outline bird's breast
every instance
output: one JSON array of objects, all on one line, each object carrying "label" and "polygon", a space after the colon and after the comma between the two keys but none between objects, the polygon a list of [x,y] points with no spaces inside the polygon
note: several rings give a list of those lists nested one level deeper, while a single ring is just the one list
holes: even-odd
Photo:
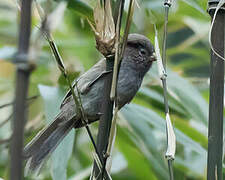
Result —
[{"label": "bird's breast", "polygon": [[131,101],[137,92],[141,84],[142,80],[137,72],[132,69],[128,69],[124,68],[122,69],[120,69],[119,76],[118,75],[117,92],[117,101],[118,105],[120,108]]}]

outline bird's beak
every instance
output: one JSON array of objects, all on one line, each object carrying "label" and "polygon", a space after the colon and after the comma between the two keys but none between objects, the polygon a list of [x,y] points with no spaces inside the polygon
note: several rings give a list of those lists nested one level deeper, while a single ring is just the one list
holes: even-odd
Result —
[{"label": "bird's beak", "polygon": [[156,61],[157,59],[156,53],[154,51],[150,57],[151,61]]}]

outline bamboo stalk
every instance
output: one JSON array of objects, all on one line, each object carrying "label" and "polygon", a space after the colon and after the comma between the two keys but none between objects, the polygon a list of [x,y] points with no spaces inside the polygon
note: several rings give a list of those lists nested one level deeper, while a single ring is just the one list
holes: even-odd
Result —
[{"label": "bamboo stalk", "polygon": [[167,85],[166,78],[167,80],[166,67],[166,49],[167,35],[167,31],[168,19],[169,9],[171,5],[171,0],[165,0],[164,3],[165,12],[164,25],[163,45],[162,50],[162,59],[161,57],[159,49],[156,25],[155,28],[155,44],[157,59],[158,69],[160,78],[162,82],[163,88],[164,103],[165,107],[166,123],[167,146],[167,149],[165,155],[166,158],[168,163],[168,167],[170,180],[174,180],[173,167],[173,161],[175,157],[176,143],[176,139],[172,124],[170,119],[169,110],[168,98],[167,89]]},{"label": "bamboo stalk", "polygon": [[18,49],[18,53],[15,60],[17,64],[16,81],[15,102],[13,112],[13,134],[11,144],[11,148],[10,175],[10,180],[21,180],[23,175],[23,156],[22,158],[23,143],[24,125],[27,118],[26,109],[26,101],[28,90],[29,82],[29,78],[31,70],[31,66],[28,62],[28,53],[30,36],[31,26],[31,6],[32,0],[23,0],[21,6],[21,16],[19,36]]},{"label": "bamboo stalk", "polygon": [[[104,85],[103,96],[104,102],[103,100],[101,111],[103,114],[100,119],[99,124],[99,129],[97,139],[97,148],[101,155],[100,158],[101,158],[103,162],[103,166],[102,168],[105,168],[107,156],[106,154],[106,150],[108,145],[108,140],[109,134],[111,127],[113,112],[113,101],[111,101],[110,96],[111,87],[112,81],[112,73],[111,73],[107,75],[106,80]],[[111,70],[113,69],[114,57],[115,56],[112,57],[107,59],[106,62],[106,71]],[[101,179],[103,179],[103,175],[105,175],[102,173]],[[104,172],[104,170],[102,169],[103,171],[101,172]]]},{"label": "bamboo stalk", "polygon": [[[100,153],[100,160],[103,161],[103,164],[101,172],[99,170],[95,161],[94,163],[92,176],[93,180],[94,178],[99,180],[104,178],[104,175],[107,158],[108,155],[106,154],[109,141],[109,138],[112,120],[113,114],[113,107],[114,101],[110,99],[110,95],[112,83],[113,73],[109,73],[106,78],[106,80],[104,86],[104,93],[103,97],[104,101],[103,100],[101,111],[103,114],[100,119],[97,138],[97,146],[98,150]],[[119,45],[118,39],[120,36],[119,34],[120,30],[122,15],[124,3],[124,1],[121,1],[119,6],[120,10],[118,11],[117,17],[114,13],[114,20],[118,17],[117,21],[116,22],[116,27],[117,45]],[[111,70],[113,69],[114,63],[114,56],[110,56],[106,58],[106,71]],[[117,46],[117,50],[116,54],[119,50]],[[118,54],[117,54],[117,58],[119,57]],[[101,174],[101,176],[98,175]]]},{"label": "bamboo stalk", "polygon": [[[222,173],[222,167],[223,145],[223,119],[224,97],[224,60],[220,58],[224,56],[224,31],[225,11],[220,9],[216,15],[215,20],[213,24],[211,35],[211,42],[214,49],[221,57],[219,57],[211,50],[211,61],[210,68],[211,72],[210,77],[210,96],[209,113],[208,136],[208,151],[207,174],[207,180],[223,180]],[[216,7],[220,1],[211,1],[209,3],[209,13],[212,19],[213,19]]]},{"label": "bamboo stalk", "polygon": [[[166,78],[163,78],[162,80],[164,96],[165,111],[165,115],[168,117],[166,123],[167,131],[167,151],[165,156],[166,156],[168,163],[168,168],[169,172],[170,180],[174,180],[173,167],[174,154],[172,151],[172,153],[170,152],[176,142],[174,142],[175,140],[175,135],[173,131],[173,129],[170,118],[169,117],[169,108],[167,91],[167,85]],[[171,1],[169,0],[165,0],[164,5],[165,9],[164,28],[163,42],[162,55],[162,60],[165,72],[166,74],[166,54],[167,36],[167,31],[168,19],[169,9],[171,5]]]}]

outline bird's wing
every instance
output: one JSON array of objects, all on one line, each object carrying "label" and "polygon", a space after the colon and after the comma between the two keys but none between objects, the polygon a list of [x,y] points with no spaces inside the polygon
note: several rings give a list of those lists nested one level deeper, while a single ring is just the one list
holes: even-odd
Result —
[{"label": "bird's wing", "polygon": [[[74,88],[76,83],[79,91],[81,94],[85,94],[89,92],[91,88],[91,87],[97,80],[101,78],[106,74],[109,74],[107,73],[112,71],[106,71],[106,66],[105,59],[102,59],[97,63],[90,69],[82,75],[76,80],[75,80],[73,84],[73,88]],[[70,97],[72,93],[71,93],[70,89],[65,96],[61,104],[60,108],[62,108],[67,102],[71,100],[67,97]]]}]

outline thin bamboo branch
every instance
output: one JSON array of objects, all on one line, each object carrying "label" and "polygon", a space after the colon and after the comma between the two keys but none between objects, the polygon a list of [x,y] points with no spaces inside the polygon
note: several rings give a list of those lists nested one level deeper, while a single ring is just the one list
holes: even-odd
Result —
[{"label": "thin bamboo branch", "polygon": [[[13,116],[13,112],[10,114],[9,115],[5,120],[0,123],[0,128],[5,125],[8,121],[10,121]],[[35,100],[38,96],[33,96],[28,98],[27,97],[28,102],[26,102],[26,106],[30,105],[30,103],[34,102],[31,100]],[[14,105],[14,102],[10,102],[10,103],[5,104],[1,106],[2,108],[12,105]]]},{"label": "thin bamboo branch", "polygon": [[[0,104],[0,109],[10,106],[14,104],[14,101],[8,103],[1,105]],[[33,100],[39,97],[40,96],[36,95],[34,96],[32,96],[25,99],[28,101]]]},{"label": "thin bamboo branch", "polygon": [[120,60],[121,60],[124,54],[125,48],[127,44],[127,41],[130,28],[132,21],[134,10],[135,0],[130,0],[128,12],[126,23],[125,27],[125,31],[123,36],[122,47],[120,55]]},{"label": "thin bamboo branch", "polygon": [[9,143],[11,140],[11,136],[10,138],[4,139],[0,139],[0,145]]},{"label": "thin bamboo branch", "polygon": [[[107,148],[106,154],[107,156],[105,157],[109,157],[110,156],[113,149],[113,145],[116,134],[116,124],[118,109],[116,99],[116,91],[118,74],[119,70],[119,66],[120,62],[123,58],[124,53],[127,42],[129,31],[132,20],[134,9],[134,0],[130,0],[129,8],[127,17],[126,22],[125,31],[123,37],[122,48],[120,48],[119,43],[119,38],[116,39],[116,49],[114,65],[113,74],[113,78],[112,83],[110,96],[111,100],[115,100],[115,104],[114,113],[112,121],[112,125],[110,130],[109,141]],[[119,8],[119,14],[121,14],[118,18],[120,20],[119,24],[117,21],[117,25],[116,28],[117,28],[116,32],[118,37],[120,36],[121,16],[122,17],[122,8]]]},{"label": "thin bamboo branch", "polygon": [[11,113],[5,120],[0,123],[0,128],[6,124],[6,123],[10,121],[13,116],[13,113]]},{"label": "thin bamboo branch", "polygon": [[[173,143],[175,136],[173,130],[173,129],[170,118],[169,117],[169,107],[168,102],[167,87],[166,78],[163,78],[162,81],[163,86],[165,110],[165,115],[169,118],[166,118],[167,122],[166,127],[167,125],[167,149],[166,156],[168,163],[168,168],[169,172],[170,180],[174,180],[173,169],[173,167],[174,153],[170,153],[170,146],[176,143],[174,141]],[[166,0],[164,4],[165,10],[164,29],[163,43],[162,54],[162,60],[165,72],[166,74],[166,49],[167,35],[167,31],[168,19],[169,9],[171,5],[171,3]]]},{"label": "thin bamboo branch", "polygon": [[168,168],[169,172],[170,180],[173,180],[174,179],[173,170],[173,161],[175,157],[176,141],[175,133],[174,132],[170,118],[169,113],[169,108],[167,91],[167,84],[166,80],[167,76],[166,71],[166,49],[167,33],[168,17],[169,9],[171,5],[171,0],[165,0],[164,3],[165,10],[164,27],[163,45],[162,50],[162,60],[161,58],[158,45],[157,34],[156,25],[155,28],[156,37],[155,41],[157,48],[156,53],[158,57],[158,64],[159,72],[163,87],[164,103],[165,107],[166,123],[167,144],[167,150],[165,154],[165,156],[168,162]]},{"label": "thin bamboo branch", "polygon": [[111,100],[113,101],[115,100],[116,92],[116,85],[118,73],[118,67],[120,59],[120,31],[122,15],[122,3],[121,6],[119,8],[119,14],[118,19],[116,25],[116,32],[115,49],[115,57],[114,62],[112,82],[110,96]]},{"label": "thin bamboo branch", "polygon": [[123,13],[121,8],[124,6],[125,1],[121,2],[123,3],[119,9],[119,14],[118,18],[120,19],[117,30],[117,39],[115,46],[116,44],[116,50],[114,66],[113,77],[111,90],[110,97],[113,100],[115,100],[116,94],[116,87],[118,74],[119,68],[119,64],[122,59],[126,45],[129,32],[130,27],[132,20],[134,9],[134,0],[130,0],[129,8],[128,13],[127,19],[126,22],[125,30],[123,38],[122,47],[120,51],[119,44],[120,30],[122,14]]}]

